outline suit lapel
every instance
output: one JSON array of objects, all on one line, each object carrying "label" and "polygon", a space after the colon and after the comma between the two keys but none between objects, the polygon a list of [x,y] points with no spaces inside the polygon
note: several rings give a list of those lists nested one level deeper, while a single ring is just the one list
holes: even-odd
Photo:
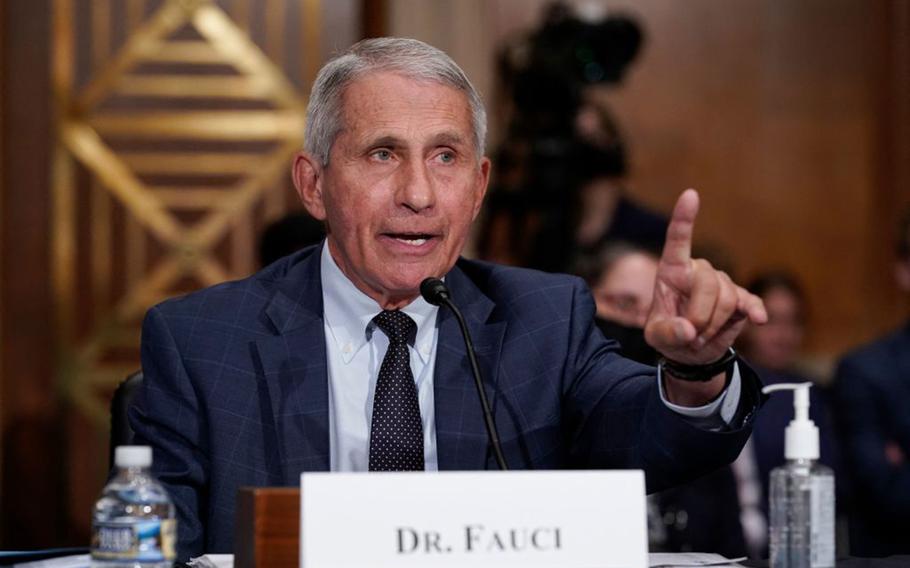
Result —
[{"label": "suit lapel", "polygon": [[283,485],[297,485],[300,471],[329,471],[329,423],[328,386],[320,272],[320,247],[293,266],[277,285],[277,290],[265,309],[265,315],[275,328],[276,335],[256,341],[262,375],[258,379],[266,392],[261,401],[263,420],[273,419],[281,479],[274,480]]},{"label": "suit lapel", "polygon": [[[440,470],[463,470],[486,469],[491,462],[486,429],[463,338],[456,319],[450,311],[443,307],[439,313],[439,333],[435,366],[434,389],[438,464]],[[495,305],[467,276],[457,265],[446,277],[446,282],[452,294],[454,303],[461,309],[474,345],[487,397],[495,415],[499,357],[507,323],[490,318]]]}]

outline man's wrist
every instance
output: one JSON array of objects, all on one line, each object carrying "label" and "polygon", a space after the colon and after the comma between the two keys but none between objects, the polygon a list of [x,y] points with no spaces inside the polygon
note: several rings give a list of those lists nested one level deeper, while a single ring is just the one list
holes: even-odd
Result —
[{"label": "man's wrist", "polygon": [[731,347],[722,357],[712,363],[701,365],[691,365],[679,363],[663,357],[661,357],[658,363],[662,375],[684,381],[693,382],[709,382],[719,375],[725,373],[729,376],[737,357],[735,350]]}]

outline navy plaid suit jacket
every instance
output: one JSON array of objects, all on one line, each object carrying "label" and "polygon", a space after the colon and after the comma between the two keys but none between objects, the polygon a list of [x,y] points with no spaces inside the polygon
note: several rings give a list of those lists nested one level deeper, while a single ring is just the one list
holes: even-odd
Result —
[{"label": "navy plaid suit jacket", "polygon": [[855,555],[877,557],[910,553],[910,543],[907,538],[907,528],[910,517],[910,464],[907,460],[893,461],[887,457],[886,444],[894,444],[905,456],[910,455],[910,413],[906,410],[910,396],[910,321],[901,328],[848,353],[839,363],[833,384],[834,406],[842,452],[849,476],[845,479],[837,478],[840,486],[845,480],[854,496],[850,505],[850,551]]},{"label": "navy plaid suit jacket", "polygon": [[[179,557],[232,550],[236,490],[242,486],[298,485],[300,472],[329,470],[329,426],[328,387],[320,273],[320,246],[313,247],[281,260],[249,278],[220,285],[153,307],[143,325],[142,361],[145,380],[130,416],[137,442],[154,447],[154,471],[173,497],[178,510]],[[581,279],[461,259],[446,278],[454,300],[465,313],[508,464],[515,469],[606,468],[644,468],[650,492],[686,480],[735,459],[749,434],[752,414],[759,401],[757,380],[745,367],[742,400],[735,424],[725,432],[702,431],[671,411],[660,400],[653,369],[619,357],[616,343],[605,339],[593,323],[594,303]],[[454,317],[444,308],[438,317],[439,333],[434,384],[439,469],[454,470],[495,469],[464,345]]]}]

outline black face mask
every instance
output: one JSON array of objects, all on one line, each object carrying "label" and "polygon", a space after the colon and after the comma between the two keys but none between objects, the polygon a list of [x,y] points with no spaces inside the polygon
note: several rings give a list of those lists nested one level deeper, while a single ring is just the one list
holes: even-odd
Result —
[{"label": "black face mask", "polygon": [[599,318],[595,318],[595,322],[603,333],[609,339],[614,339],[620,343],[620,353],[624,356],[638,362],[649,365],[655,365],[659,357],[658,353],[645,341],[644,330],[640,328],[626,326],[616,322]]}]

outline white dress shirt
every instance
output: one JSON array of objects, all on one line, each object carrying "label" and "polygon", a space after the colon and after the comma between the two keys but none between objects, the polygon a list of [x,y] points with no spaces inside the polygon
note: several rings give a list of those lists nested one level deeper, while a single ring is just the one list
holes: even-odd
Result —
[{"label": "white dress shirt", "polygon": [[[367,471],[369,462],[369,438],[375,389],[379,369],[389,345],[388,337],[371,321],[382,309],[378,303],[359,290],[341,271],[330,254],[327,243],[322,246],[321,275],[329,384],[330,469],[334,471]],[[409,342],[410,363],[416,384],[424,436],[425,470],[438,471],[433,384],[438,331],[436,321],[439,308],[419,297],[401,310],[416,322],[416,338]]]},{"label": "white dress shirt", "polygon": [[[332,257],[326,241],[321,254],[321,277],[329,389],[330,470],[335,471],[367,471],[369,460],[369,437],[375,388],[380,366],[389,345],[388,337],[371,322],[382,309],[378,303],[359,290],[341,271]],[[438,471],[433,382],[438,337],[437,318],[439,309],[419,297],[401,310],[413,319],[417,326],[416,337],[409,343],[410,363],[416,384],[424,436],[425,470]],[[738,405],[740,394],[740,378],[737,366],[728,388],[716,399],[707,405],[699,407],[683,407],[667,402],[661,386],[660,395],[665,404],[697,426],[710,429],[720,428],[731,421]]]}]

